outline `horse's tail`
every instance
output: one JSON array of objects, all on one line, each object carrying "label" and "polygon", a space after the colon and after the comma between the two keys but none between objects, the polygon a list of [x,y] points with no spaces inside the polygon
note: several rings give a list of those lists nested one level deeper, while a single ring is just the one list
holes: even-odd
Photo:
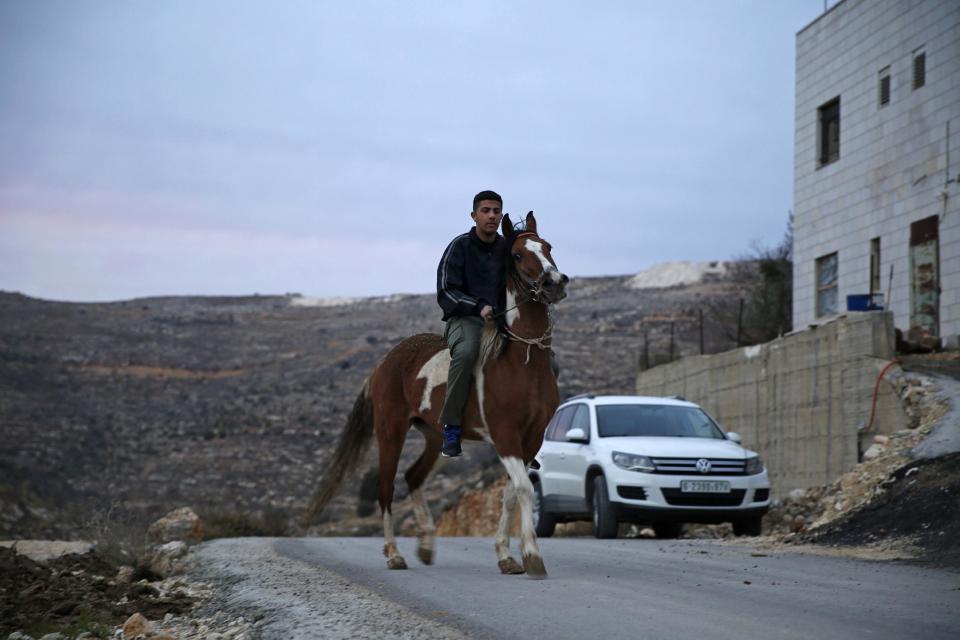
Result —
[{"label": "horse's tail", "polygon": [[335,453],[312,498],[306,516],[307,523],[313,523],[333,496],[347,472],[354,468],[368,447],[374,428],[373,402],[370,393],[370,382],[368,378],[357,398],[340,437]]}]

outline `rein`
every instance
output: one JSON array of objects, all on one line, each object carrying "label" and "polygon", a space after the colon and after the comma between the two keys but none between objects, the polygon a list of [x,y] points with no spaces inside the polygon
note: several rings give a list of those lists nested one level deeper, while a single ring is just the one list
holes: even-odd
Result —
[{"label": "rein", "polygon": [[533,345],[542,350],[549,350],[553,345],[546,343],[552,339],[552,331],[554,323],[551,315],[548,315],[549,320],[547,329],[543,335],[538,338],[525,338],[516,334],[509,329],[509,327],[505,327],[505,331],[510,339],[527,345],[526,356],[524,366],[530,362],[530,350]]},{"label": "rein", "polygon": [[[542,292],[541,288],[539,286],[530,289],[528,297],[521,299],[518,303],[513,306],[508,308],[501,312],[492,315],[493,318],[498,318],[506,315],[509,311],[517,309],[524,304],[528,302],[540,302],[539,297]],[[517,284],[516,279],[514,279],[515,286]]]}]

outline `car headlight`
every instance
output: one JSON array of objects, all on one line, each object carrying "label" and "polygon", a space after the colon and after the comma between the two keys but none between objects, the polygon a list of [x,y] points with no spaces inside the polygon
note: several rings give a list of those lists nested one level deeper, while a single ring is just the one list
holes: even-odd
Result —
[{"label": "car headlight", "polygon": [[764,467],[760,456],[754,456],[746,459],[745,470],[745,475],[753,475],[761,473],[763,471]]},{"label": "car headlight", "polygon": [[612,459],[615,465],[624,469],[641,472],[653,472],[655,467],[651,459],[646,456],[614,451],[612,454]]}]

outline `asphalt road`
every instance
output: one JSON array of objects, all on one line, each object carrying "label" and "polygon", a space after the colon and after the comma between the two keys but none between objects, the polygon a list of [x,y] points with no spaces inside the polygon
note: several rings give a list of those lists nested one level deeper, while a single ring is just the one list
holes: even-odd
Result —
[{"label": "asphalt road", "polygon": [[[632,539],[604,541],[586,538],[540,540],[550,578],[539,582],[522,576],[503,576],[497,570],[491,538],[438,538],[437,565],[425,566],[416,561],[413,539],[400,539],[399,545],[411,568],[406,571],[387,571],[378,538],[248,540],[251,544],[272,545],[271,553],[302,568],[340,575],[352,584],[408,611],[417,618],[440,624],[435,628],[478,638],[757,638],[924,638],[960,638],[960,573],[894,562],[869,561],[754,549],[709,541]],[[388,635],[404,636],[402,624]],[[377,616],[370,606],[364,615]],[[309,600],[297,605],[309,609]]]}]

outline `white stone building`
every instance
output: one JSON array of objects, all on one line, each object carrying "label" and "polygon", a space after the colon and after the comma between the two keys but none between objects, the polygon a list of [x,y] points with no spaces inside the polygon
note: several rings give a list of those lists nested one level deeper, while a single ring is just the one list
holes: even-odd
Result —
[{"label": "white stone building", "polygon": [[794,187],[794,329],[799,329],[846,310],[849,295],[880,293],[895,316],[896,327],[915,336],[926,334],[955,342],[960,326],[960,0],[842,0],[797,34]]}]

